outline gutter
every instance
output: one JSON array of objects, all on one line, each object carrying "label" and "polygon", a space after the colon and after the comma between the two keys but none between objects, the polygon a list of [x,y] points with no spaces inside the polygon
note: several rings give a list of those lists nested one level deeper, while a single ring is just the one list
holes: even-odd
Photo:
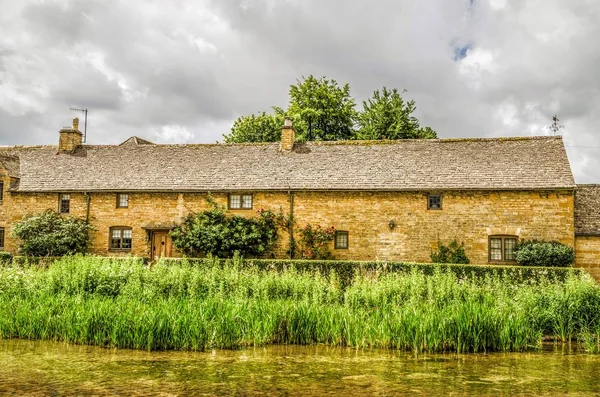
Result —
[{"label": "gutter", "polygon": [[[565,190],[572,191],[577,190],[578,185],[573,185],[569,186],[545,187],[530,188],[525,187],[505,188],[491,188],[487,187],[483,188],[455,188],[433,187],[409,188],[399,188],[395,189],[383,188],[374,188],[344,189],[334,188],[330,189],[324,188],[295,188],[294,191],[299,192],[388,192],[392,193],[401,192],[426,192],[430,191],[459,192],[465,191],[474,192],[514,191],[543,192],[551,192],[559,190]],[[289,192],[289,188],[278,188],[274,189],[266,188],[255,188],[251,187],[243,189],[236,188],[230,189],[207,190],[175,189],[165,189],[161,190],[155,189],[144,190],[140,189],[94,189],[93,192],[98,193],[208,193],[257,192]],[[49,190],[23,190],[10,188],[9,191],[19,193],[86,193],[90,190],[65,189]]]},{"label": "gutter", "polygon": [[288,220],[289,243],[289,259],[293,259],[295,251],[295,244],[293,231],[294,221],[294,193],[290,190],[288,193],[290,204],[290,212]]}]

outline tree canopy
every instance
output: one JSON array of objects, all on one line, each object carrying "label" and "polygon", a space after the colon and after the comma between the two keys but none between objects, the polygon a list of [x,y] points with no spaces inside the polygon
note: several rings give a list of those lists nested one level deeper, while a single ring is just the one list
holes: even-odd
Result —
[{"label": "tree canopy", "polygon": [[394,89],[390,90],[385,87],[381,91],[375,90],[371,98],[363,102],[363,110],[358,113],[357,122],[358,127],[356,133],[357,139],[379,140],[380,139],[428,139],[437,138],[436,132],[429,127],[422,128],[417,118],[412,115],[416,108],[415,102],[411,101],[405,102],[398,90]]},{"label": "tree canopy", "polygon": [[273,113],[264,112],[238,118],[234,123],[229,134],[223,136],[226,143],[252,142],[274,142],[280,140],[281,129],[285,115],[293,119],[297,141],[322,140],[327,141],[338,140],[369,139],[373,140],[392,139],[438,138],[436,132],[429,127],[421,127],[419,121],[412,113],[417,109],[414,101],[405,101],[397,90],[384,87],[380,90],[375,90],[372,97],[364,101],[362,110],[357,112],[355,100],[350,94],[350,84],[340,86],[334,79],[318,78],[311,75],[300,80],[289,89],[289,105],[287,109],[273,107]]},{"label": "tree canopy", "polygon": [[284,117],[282,113],[270,114],[263,112],[259,114],[254,114],[247,116],[243,116],[237,119],[231,129],[231,133],[224,137],[226,143],[259,142],[275,142],[281,140],[281,128],[284,121]]}]

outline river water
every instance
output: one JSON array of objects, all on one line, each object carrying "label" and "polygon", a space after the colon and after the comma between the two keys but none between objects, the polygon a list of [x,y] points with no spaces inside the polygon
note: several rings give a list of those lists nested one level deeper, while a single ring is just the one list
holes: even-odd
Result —
[{"label": "river water", "polygon": [[66,396],[71,395],[126,396],[145,395],[167,396],[202,395],[339,395],[343,396],[364,395],[490,395],[600,396],[600,355],[586,354],[564,346],[548,346],[541,352],[476,354],[416,355],[405,352],[374,350],[369,351],[321,346],[273,346],[232,351],[220,350],[205,352],[151,352],[70,345],[58,342],[15,340],[0,340],[0,395]]}]

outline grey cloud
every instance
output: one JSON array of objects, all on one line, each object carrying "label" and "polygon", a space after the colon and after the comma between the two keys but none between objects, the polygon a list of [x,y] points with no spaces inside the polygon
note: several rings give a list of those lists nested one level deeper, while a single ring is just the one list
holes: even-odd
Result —
[{"label": "grey cloud", "polygon": [[[75,115],[67,110],[72,105],[90,107],[90,143],[117,143],[134,134],[165,142],[188,141],[213,142],[220,139],[237,116],[286,105],[288,86],[304,75],[312,74],[349,82],[358,105],[376,89],[385,86],[408,90],[406,97],[417,100],[417,115],[424,124],[434,127],[442,137],[549,134],[546,127],[555,113],[561,117],[570,159],[578,182],[600,181],[600,138],[597,131],[600,121],[600,49],[594,39],[600,35],[600,4],[593,1],[532,0],[527,2],[490,0],[451,2],[439,0],[403,1],[388,0],[370,1],[271,0],[83,1],[68,0],[15,2],[0,0],[0,143],[54,143],[57,130]],[[470,46],[461,60],[454,59],[456,47]],[[26,131],[15,137],[13,130]]]}]

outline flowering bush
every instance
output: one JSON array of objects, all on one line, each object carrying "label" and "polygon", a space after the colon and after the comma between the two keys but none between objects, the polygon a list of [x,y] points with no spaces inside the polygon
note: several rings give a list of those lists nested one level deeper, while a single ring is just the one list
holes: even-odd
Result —
[{"label": "flowering bush", "polygon": [[208,254],[223,258],[231,258],[236,253],[244,257],[256,257],[261,256],[271,251],[277,241],[278,235],[277,225],[280,217],[269,210],[260,209],[257,211],[259,218],[249,218],[236,215],[228,217],[224,208],[217,205],[212,198],[207,199],[213,208],[199,213],[192,213],[185,218],[182,223],[170,232],[175,246],[189,256],[199,256]]},{"label": "flowering bush", "polygon": [[328,228],[323,228],[319,225],[315,226],[307,225],[303,228],[299,229],[300,241],[299,241],[301,257],[305,259],[332,259],[333,257],[328,247],[328,243],[334,239],[335,232],[335,228],[332,226]]}]

